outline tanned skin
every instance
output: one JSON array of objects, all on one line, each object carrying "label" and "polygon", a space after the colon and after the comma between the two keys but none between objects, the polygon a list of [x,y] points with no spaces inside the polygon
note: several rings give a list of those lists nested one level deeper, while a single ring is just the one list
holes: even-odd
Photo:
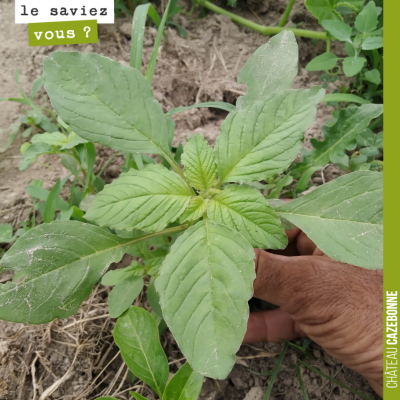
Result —
[{"label": "tanned skin", "polygon": [[288,248],[280,254],[274,254],[261,250],[255,250],[256,272],[257,276],[254,282],[254,297],[273,303],[280,308],[269,311],[251,313],[244,341],[249,342],[292,340],[299,337],[307,336],[322,347],[326,352],[349,368],[364,376],[379,396],[383,395],[383,270],[370,270],[335,261],[324,255],[306,235],[297,228],[287,232],[289,243]]}]

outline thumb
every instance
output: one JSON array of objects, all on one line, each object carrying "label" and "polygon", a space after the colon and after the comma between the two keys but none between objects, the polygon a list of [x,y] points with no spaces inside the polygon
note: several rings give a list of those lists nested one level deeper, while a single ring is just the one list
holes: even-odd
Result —
[{"label": "thumb", "polygon": [[332,263],[334,261],[322,256],[309,256],[287,257],[269,253],[262,250],[255,250],[256,258],[255,257],[256,278],[254,282],[254,297],[261,299],[274,304],[292,315],[301,308],[318,300],[313,298],[321,294],[321,286],[329,287],[329,282],[327,282],[326,269],[330,267],[324,264]]}]

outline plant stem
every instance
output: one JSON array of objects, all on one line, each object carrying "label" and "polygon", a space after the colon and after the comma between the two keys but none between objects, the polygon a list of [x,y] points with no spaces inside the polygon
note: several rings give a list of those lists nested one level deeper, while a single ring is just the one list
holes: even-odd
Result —
[{"label": "plant stem", "polygon": [[100,171],[100,172],[95,176],[100,177],[102,174],[110,164],[113,160],[118,154],[118,152],[116,153],[111,157]]},{"label": "plant stem", "polygon": [[[131,244],[142,241],[147,240],[151,238],[171,234],[169,233],[174,233],[186,230],[189,226],[186,224],[178,226],[166,229],[159,232],[157,232],[140,237],[136,238],[129,242],[130,245]],[[124,243],[127,244],[128,244],[128,243]]]},{"label": "plant stem", "polygon": [[289,17],[291,11],[296,0],[289,0],[289,2],[281,19],[278,25],[280,27],[284,27],[286,24]]},{"label": "plant stem", "polygon": [[307,30],[291,28],[265,26],[255,23],[244,18],[236,15],[219,7],[208,1],[200,1],[199,4],[203,6],[216,13],[230,17],[232,21],[236,22],[255,31],[259,33],[267,36],[271,36],[279,33],[284,30],[288,30],[293,32],[296,36],[314,38],[316,39],[327,40],[327,36],[325,32],[322,32]]},{"label": "plant stem", "polygon": [[327,42],[326,45],[326,52],[330,52],[331,43],[331,39],[329,36],[326,41]]}]

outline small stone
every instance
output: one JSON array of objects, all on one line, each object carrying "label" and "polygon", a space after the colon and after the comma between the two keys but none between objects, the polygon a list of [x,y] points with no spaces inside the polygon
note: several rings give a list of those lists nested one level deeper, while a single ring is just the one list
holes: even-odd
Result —
[{"label": "small stone", "polygon": [[244,400],[262,400],[264,399],[265,389],[264,389],[261,387],[253,387],[247,394]]},{"label": "small stone", "polygon": [[119,27],[119,31],[124,35],[130,37],[131,37],[132,29],[132,23],[126,22]]}]

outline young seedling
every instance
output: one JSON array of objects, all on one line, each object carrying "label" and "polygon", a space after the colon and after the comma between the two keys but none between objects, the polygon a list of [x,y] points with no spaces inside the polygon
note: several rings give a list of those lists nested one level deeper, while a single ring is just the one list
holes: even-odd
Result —
[{"label": "young seedling", "polygon": [[[194,381],[193,398],[197,398],[203,375],[223,380],[232,369],[246,329],[253,281],[255,277],[253,248],[284,249],[288,243],[281,219],[300,227],[323,252],[334,259],[367,268],[382,268],[382,174],[370,171],[357,171],[337,179],[290,203],[273,208],[261,193],[247,183],[266,182],[284,172],[295,158],[302,145],[304,132],[314,120],[317,106],[325,94],[320,87],[292,90],[291,86],[297,71],[298,55],[297,44],[293,32],[283,31],[257,50],[244,67],[238,79],[249,87],[224,122],[214,149],[198,134],[192,135],[184,147],[181,159],[184,169],[174,158],[169,141],[173,134],[173,126],[154,96],[150,84],[152,71],[144,77],[140,71],[95,54],[70,52],[54,52],[44,60],[45,87],[56,110],[62,119],[79,137],[123,152],[157,154],[165,163],[149,164],[140,169],[130,169],[97,194],[84,217],[89,223],[74,221],[56,221],[36,227],[22,236],[1,260],[0,271],[23,272],[25,279],[0,286],[0,317],[5,320],[37,324],[72,315],[104,274],[103,282],[124,289],[116,291],[112,314],[120,316],[114,331],[115,340],[131,371],[146,383],[164,400],[178,399],[167,391],[168,364],[159,344],[157,324],[151,315],[139,307],[128,307],[143,285],[143,277],[151,275],[149,291],[154,314],[166,322],[188,362],[178,373],[185,377],[174,382]],[[144,265],[133,264],[123,271],[105,273],[111,263],[120,261],[125,253],[143,255]],[[133,394],[136,399],[144,399],[140,394]]]}]

